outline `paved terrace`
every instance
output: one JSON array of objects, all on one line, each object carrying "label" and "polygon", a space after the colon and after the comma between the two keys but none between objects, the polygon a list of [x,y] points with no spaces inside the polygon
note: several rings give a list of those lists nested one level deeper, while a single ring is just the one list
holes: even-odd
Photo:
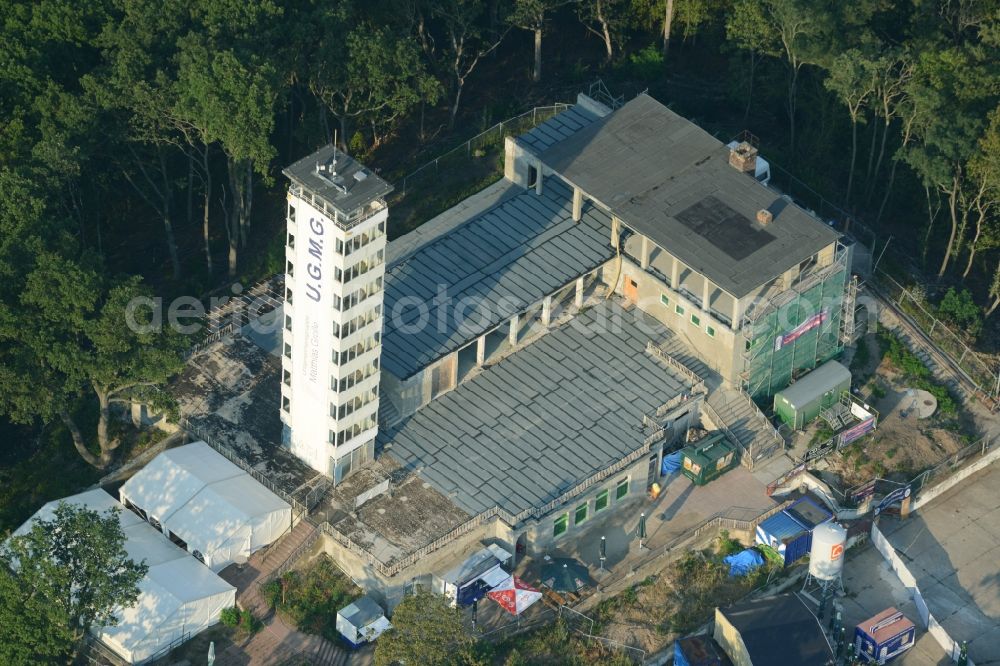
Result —
[{"label": "paved terrace", "polygon": [[498,506],[513,515],[545,505],[597,473],[645,447],[645,440],[653,431],[644,426],[643,416],[653,414],[660,405],[691,391],[691,382],[644,351],[649,340],[655,343],[671,335],[662,325],[633,307],[627,311],[613,301],[586,310],[427,405],[412,416],[378,436],[381,449],[423,478],[472,516]]},{"label": "paved terrace", "polygon": [[969,656],[978,665],[1000,663],[1000,533],[1000,465],[993,464],[936,499],[906,520],[885,519],[879,526],[915,578],[930,611],[956,641],[969,640]]}]

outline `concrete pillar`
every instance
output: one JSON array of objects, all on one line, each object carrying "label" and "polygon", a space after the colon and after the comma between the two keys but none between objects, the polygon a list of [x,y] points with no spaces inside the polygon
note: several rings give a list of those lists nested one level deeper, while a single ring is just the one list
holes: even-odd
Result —
[{"label": "concrete pillar", "polygon": [[798,276],[799,271],[797,265],[783,272],[782,279],[782,289],[789,289],[795,280]]},{"label": "concrete pillar", "polygon": [[680,270],[680,261],[675,257],[673,257],[672,267],[671,272],[671,287],[676,290],[680,289],[679,288]]},{"label": "concrete pillar", "polygon": [[481,366],[485,363],[486,343],[486,335],[484,335],[479,337],[477,341],[476,360],[477,366]]},{"label": "concrete pillar", "polygon": [[543,171],[542,164],[539,162],[536,166],[537,172],[535,186],[535,190],[537,195],[543,195]]},{"label": "concrete pillar", "polygon": [[549,326],[551,322],[552,297],[551,295],[545,297],[542,302],[542,306],[541,321],[544,326]]},{"label": "concrete pillar", "polygon": [[642,239],[640,263],[642,269],[644,270],[648,269],[650,261],[650,244],[647,236],[643,236]]},{"label": "concrete pillar", "polygon": [[707,276],[703,276],[702,304],[702,308],[705,312],[709,312],[711,287],[711,284]]},{"label": "concrete pillar", "polygon": [[579,222],[582,215],[583,194],[581,188],[574,187],[573,195],[572,216],[574,221]]},{"label": "concrete pillar", "polygon": [[512,346],[517,344],[518,338],[518,332],[520,320],[520,315],[515,315],[510,319],[509,334],[509,341]]},{"label": "concrete pillar", "polygon": [[576,307],[582,307],[584,298],[584,277],[582,276],[576,280],[575,296],[574,299],[574,303]]},{"label": "concrete pillar", "polygon": [[450,377],[450,386],[453,388],[457,386],[458,382],[459,358],[458,353],[456,352],[451,356]]},{"label": "concrete pillar", "polygon": [[908,495],[902,500],[900,510],[900,518],[903,519],[908,518],[911,510],[911,496]]},{"label": "concrete pillar", "polygon": [[739,314],[740,310],[739,303],[739,299],[733,297],[732,320],[732,324],[731,328],[735,331],[739,329],[740,323],[740,318]]}]

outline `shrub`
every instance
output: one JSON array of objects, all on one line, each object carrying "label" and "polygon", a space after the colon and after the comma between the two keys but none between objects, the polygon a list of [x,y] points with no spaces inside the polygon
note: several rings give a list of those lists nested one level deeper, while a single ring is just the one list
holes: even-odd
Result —
[{"label": "shrub", "polygon": [[930,376],[930,372],[926,365],[915,355],[911,352],[899,338],[890,333],[882,333],[880,337],[887,356],[892,364],[909,378],[922,378]]},{"label": "shrub", "polygon": [[225,608],[220,612],[220,620],[223,625],[227,627],[234,628],[240,624],[241,613],[239,608],[235,606],[231,607]]},{"label": "shrub", "polygon": [[629,56],[628,68],[633,75],[642,80],[651,80],[657,78],[662,74],[664,61],[662,52],[658,46],[654,44],[647,47]]},{"label": "shrub", "polygon": [[946,293],[938,305],[938,314],[944,319],[955,324],[973,337],[977,336],[982,326],[982,313],[978,305],[974,301],[971,293],[967,288],[958,293],[953,287],[948,289]]},{"label": "shrub", "polygon": [[321,635],[333,641],[339,638],[335,625],[337,611],[360,597],[360,590],[336,568],[332,561],[325,557],[318,560],[305,571],[289,571],[272,585],[266,586],[262,592],[266,601],[274,607],[301,631]]}]

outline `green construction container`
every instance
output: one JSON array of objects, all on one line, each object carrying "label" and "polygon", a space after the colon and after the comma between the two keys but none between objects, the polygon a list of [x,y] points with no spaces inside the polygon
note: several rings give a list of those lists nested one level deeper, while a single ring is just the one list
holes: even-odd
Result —
[{"label": "green construction container", "polygon": [[697,485],[703,485],[723,474],[738,464],[739,459],[735,451],[735,447],[728,442],[723,432],[718,431],[703,438],[697,442],[681,449],[682,463],[682,473],[689,478]]},{"label": "green construction container", "polygon": [[846,367],[835,361],[829,361],[806,374],[789,387],[775,394],[773,406],[775,414],[784,422],[796,430],[800,430],[819,416],[820,412],[838,402],[843,392],[850,390],[851,380],[851,373]]}]

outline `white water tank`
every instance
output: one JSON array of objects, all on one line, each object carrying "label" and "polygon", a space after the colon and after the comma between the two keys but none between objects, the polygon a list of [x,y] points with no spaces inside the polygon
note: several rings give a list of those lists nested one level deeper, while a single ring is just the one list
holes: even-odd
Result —
[{"label": "white water tank", "polygon": [[847,529],[835,522],[829,521],[815,527],[812,534],[812,543],[810,553],[809,572],[814,578],[824,581],[835,580],[841,576],[844,564],[847,535]]}]

